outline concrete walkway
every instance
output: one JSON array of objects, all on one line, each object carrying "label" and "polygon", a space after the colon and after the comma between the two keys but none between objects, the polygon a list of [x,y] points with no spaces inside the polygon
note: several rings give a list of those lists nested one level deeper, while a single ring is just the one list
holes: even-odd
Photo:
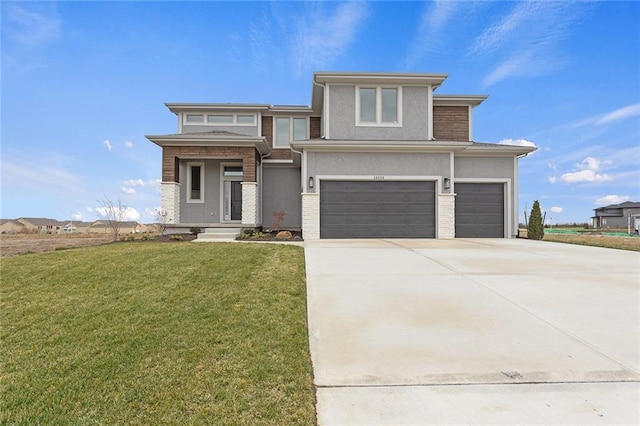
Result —
[{"label": "concrete walkway", "polygon": [[324,240],[305,243],[310,343],[317,391],[318,420],[320,424],[640,424],[640,253],[526,240],[462,240]]}]

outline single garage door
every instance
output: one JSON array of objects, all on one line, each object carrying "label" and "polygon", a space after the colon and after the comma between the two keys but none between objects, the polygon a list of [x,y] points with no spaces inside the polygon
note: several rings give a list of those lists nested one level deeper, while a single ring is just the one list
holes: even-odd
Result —
[{"label": "single garage door", "polygon": [[455,183],[455,236],[466,238],[504,238],[504,183]]},{"label": "single garage door", "polygon": [[435,182],[431,181],[336,181],[322,180],[320,184],[320,238],[435,238]]}]

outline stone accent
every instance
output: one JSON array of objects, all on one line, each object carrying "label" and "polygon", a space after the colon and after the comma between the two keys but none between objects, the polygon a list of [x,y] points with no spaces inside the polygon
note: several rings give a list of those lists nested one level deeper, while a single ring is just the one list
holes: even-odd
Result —
[{"label": "stone accent", "polygon": [[433,134],[436,141],[469,141],[469,106],[434,106],[433,111]]},{"label": "stone accent", "polygon": [[166,214],[165,223],[170,224],[175,224],[180,223],[180,184],[175,182],[163,182],[161,184],[161,208]]},{"label": "stone accent", "polygon": [[318,240],[320,237],[320,201],[318,193],[302,193],[302,228],[303,238],[306,240]]},{"label": "stone accent", "polygon": [[242,226],[256,227],[259,222],[258,219],[258,185],[254,182],[242,182]]},{"label": "stone accent", "polygon": [[455,194],[439,194],[437,197],[438,204],[437,209],[437,239],[451,239],[455,238]]}]

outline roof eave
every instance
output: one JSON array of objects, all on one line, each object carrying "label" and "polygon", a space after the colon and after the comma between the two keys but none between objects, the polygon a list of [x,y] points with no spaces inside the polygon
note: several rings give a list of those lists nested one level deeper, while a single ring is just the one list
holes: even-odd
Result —
[{"label": "roof eave", "polygon": [[246,137],[233,137],[215,138],[203,136],[189,136],[189,134],[175,136],[157,135],[146,135],[145,137],[152,142],[160,147],[181,146],[193,146],[232,147],[243,147],[252,146],[262,155],[269,153],[271,150],[265,138],[261,137],[248,138]]},{"label": "roof eave", "polygon": [[385,84],[414,85],[430,85],[435,88],[441,85],[448,76],[447,74],[400,73],[362,72],[316,72],[314,75],[314,81],[318,83],[331,84],[354,84],[360,82],[367,83],[371,83],[375,82]]},{"label": "roof eave", "polygon": [[295,141],[291,143],[292,148],[296,150],[329,151],[383,151],[388,152],[392,151],[407,152],[443,152],[460,151],[465,149],[471,145],[471,142],[442,142],[420,141],[377,141],[331,140],[319,140]]}]

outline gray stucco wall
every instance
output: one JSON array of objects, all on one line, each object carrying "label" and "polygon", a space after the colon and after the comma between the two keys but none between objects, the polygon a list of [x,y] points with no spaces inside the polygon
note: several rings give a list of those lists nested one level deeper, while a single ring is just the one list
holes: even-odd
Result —
[{"label": "gray stucco wall", "polygon": [[454,160],[455,174],[455,178],[514,178],[514,161],[513,157],[465,157],[455,156]]},{"label": "gray stucco wall", "polygon": [[285,211],[286,215],[281,225],[281,229],[294,230],[300,230],[302,225],[301,212],[301,173],[299,168],[285,167],[263,166],[263,173],[262,198],[263,203],[262,214],[262,223],[264,228],[271,228],[273,221],[273,211]]},{"label": "gray stucco wall", "polygon": [[[362,175],[415,176],[435,176],[450,177],[450,158],[448,153],[397,153],[375,152],[367,153],[345,152],[338,153],[308,152],[307,157],[307,176],[328,175]],[[315,192],[315,188],[308,191]]]},{"label": "gray stucco wall", "polygon": [[183,223],[213,223],[220,222],[220,160],[204,160],[204,203],[186,203],[187,183],[187,163],[192,161],[180,160],[180,182],[182,183],[180,191],[180,221]]},{"label": "gray stucco wall", "polygon": [[368,127],[356,126],[355,86],[332,86],[329,89],[330,139],[392,140],[426,140],[428,131],[428,87],[402,86],[402,127]]},{"label": "gray stucco wall", "polygon": [[238,134],[250,136],[258,136],[258,126],[238,126],[206,125],[183,125],[182,129],[182,133],[208,132],[213,131],[225,131]]}]

